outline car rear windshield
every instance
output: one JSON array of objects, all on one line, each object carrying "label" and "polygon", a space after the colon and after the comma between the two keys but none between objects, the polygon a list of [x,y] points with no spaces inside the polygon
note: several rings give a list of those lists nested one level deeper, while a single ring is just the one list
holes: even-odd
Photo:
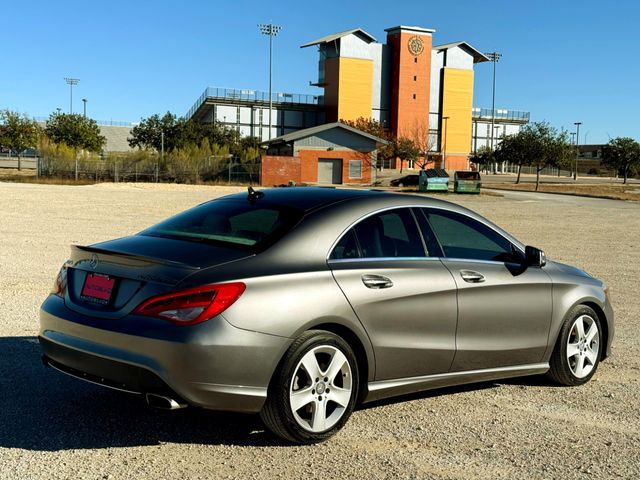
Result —
[{"label": "car rear windshield", "polygon": [[274,243],[290,230],[302,218],[302,212],[284,206],[268,204],[260,201],[252,203],[247,200],[217,200],[200,205],[168,219],[140,233],[142,235],[201,242],[208,242],[251,251],[259,251]]}]

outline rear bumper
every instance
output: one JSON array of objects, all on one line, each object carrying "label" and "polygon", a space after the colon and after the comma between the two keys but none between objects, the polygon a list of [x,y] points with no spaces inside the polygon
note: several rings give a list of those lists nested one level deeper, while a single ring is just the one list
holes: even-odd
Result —
[{"label": "rear bumper", "polygon": [[[104,320],[104,328],[97,328],[94,320],[90,326],[83,324],[83,317],[65,306],[62,299],[50,295],[40,310],[40,339],[45,363],[73,376],[109,387],[136,393],[153,393],[171,395],[192,405],[211,409],[258,413],[264,404],[270,379],[280,359],[290,344],[291,339],[238,329],[220,317],[193,327],[169,326],[163,321],[158,332],[148,329],[137,334],[127,333],[107,329],[113,320]],[[177,328],[176,341],[170,341],[167,328]],[[116,322],[135,322],[134,316]]]}]

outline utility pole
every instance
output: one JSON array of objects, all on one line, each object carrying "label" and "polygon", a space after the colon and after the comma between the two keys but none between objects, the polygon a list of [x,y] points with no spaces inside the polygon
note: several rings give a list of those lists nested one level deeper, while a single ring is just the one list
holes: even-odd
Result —
[{"label": "utility pole", "polygon": [[496,83],[496,63],[501,59],[502,54],[495,52],[491,52],[483,54],[493,63],[493,76],[492,99],[492,107],[491,128],[490,132],[491,136],[490,141],[490,147],[493,152],[494,146],[494,137],[495,115],[495,105]]},{"label": "utility pole", "polygon": [[64,77],[65,82],[70,85],[70,106],[69,113],[72,114],[73,112],[73,86],[78,84],[80,80],[76,78]]},{"label": "utility pole", "polygon": [[448,116],[443,116],[442,119],[443,126],[442,145],[443,157],[442,166],[443,170],[446,170],[446,151],[447,129],[447,122],[450,117]]},{"label": "utility pole", "polygon": [[161,160],[164,165],[164,132],[162,129],[161,134]]},{"label": "utility pole", "polygon": [[575,165],[574,176],[574,180],[577,180],[578,161],[579,153],[579,129],[582,122],[574,122],[574,125],[576,125],[576,152]]},{"label": "utility pole", "polygon": [[87,101],[89,101],[85,98],[82,99],[83,105],[83,115],[86,119],[86,115]]},{"label": "utility pole", "polygon": [[269,36],[269,126],[268,139],[271,140],[272,122],[272,45],[273,37],[277,36],[280,31],[283,27],[269,23],[267,24],[257,24],[262,34]]}]

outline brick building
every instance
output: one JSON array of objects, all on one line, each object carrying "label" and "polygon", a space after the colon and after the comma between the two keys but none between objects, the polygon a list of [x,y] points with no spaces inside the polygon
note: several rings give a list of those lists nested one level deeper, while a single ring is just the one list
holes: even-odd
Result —
[{"label": "brick building", "polygon": [[372,174],[376,159],[376,150],[387,141],[339,122],[334,122],[286,134],[263,143],[267,150],[266,155],[262,155],[261,170],[261,185],[268,186],[287,184],[292,181],[296,183],[341,184],[372,184]]}]

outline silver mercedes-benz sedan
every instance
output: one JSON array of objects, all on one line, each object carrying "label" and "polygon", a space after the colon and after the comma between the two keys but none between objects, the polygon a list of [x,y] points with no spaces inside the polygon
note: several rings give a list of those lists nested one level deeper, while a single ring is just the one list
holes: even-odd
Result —
[{"label": "silver mercedes-benz sedan", "polygon": [[261,190],[227,196],[193,208],[132,236],[87,246],[75,246],[56,279],[52,293],[42,305],[40,339],[45,364],[70,375],[105,386],[143,395],[151,406],[173,409],[188,406],[259,413],[269,430],[291,442],[310,443],[325,440],[343,427],[357,403],[443,386],[545,373],[559,385],[582,385],[594,375],[600,361],[609,355],[614,331],[613,314],[606,285],[581,270],[546,259],[543,251],[523,244],[487,220],[465,208],[433,198],[372,191],[306,187]]}]

